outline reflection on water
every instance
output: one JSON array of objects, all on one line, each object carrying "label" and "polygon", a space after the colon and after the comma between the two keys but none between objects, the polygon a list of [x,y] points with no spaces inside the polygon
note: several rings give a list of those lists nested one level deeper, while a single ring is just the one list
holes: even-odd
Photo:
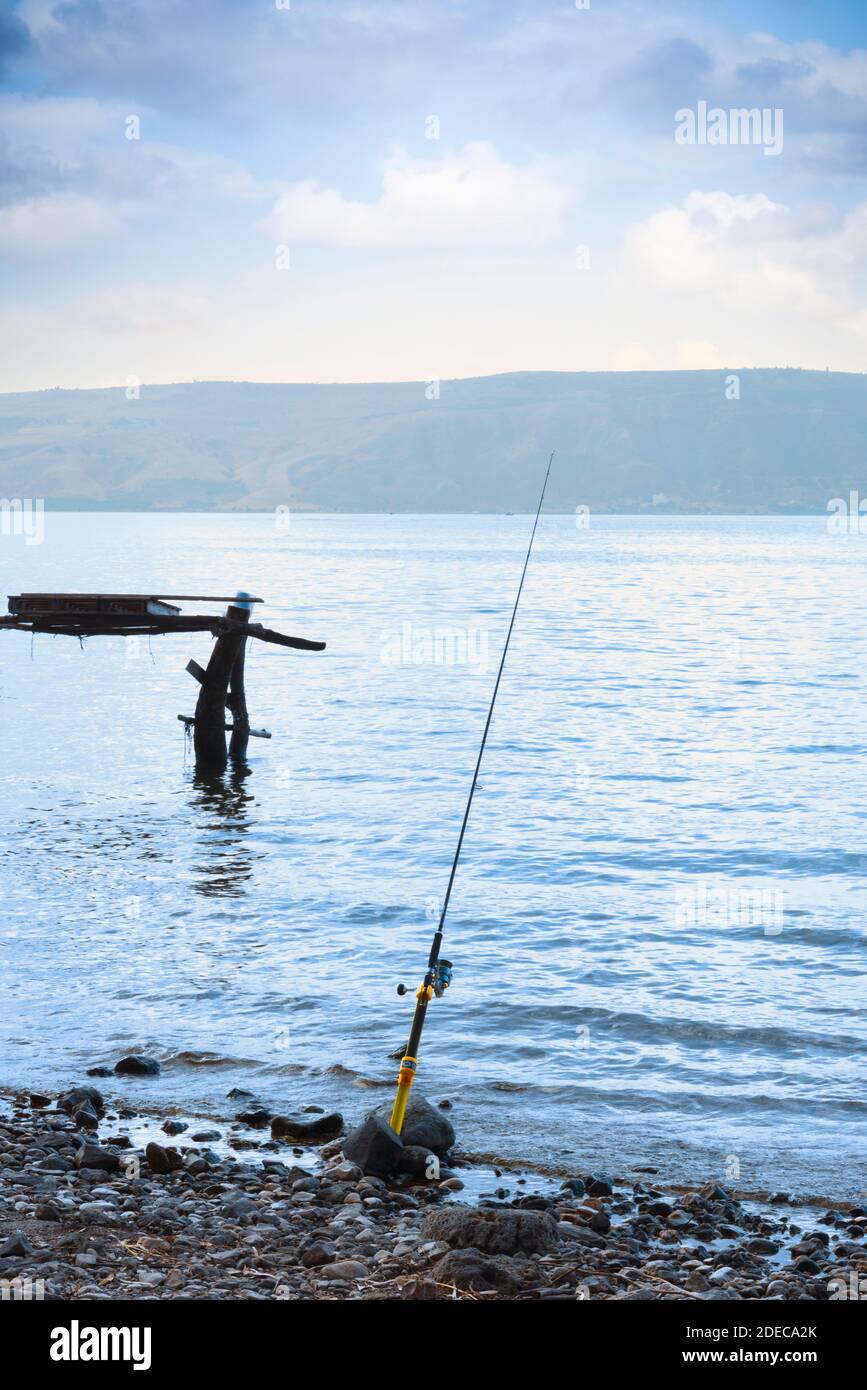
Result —
[{"label": "reflection on water", "polygon": [[194,862],[193,890],[205,896],[237,898],[244,895],[258,855],[250,846],[251,810],[256,798],[246,785],[252,770],[246,760],[232,759],[225,772],[219,774],[195,772],[192,776],[190,802],[193,826],[198,836],[199,856]]}]

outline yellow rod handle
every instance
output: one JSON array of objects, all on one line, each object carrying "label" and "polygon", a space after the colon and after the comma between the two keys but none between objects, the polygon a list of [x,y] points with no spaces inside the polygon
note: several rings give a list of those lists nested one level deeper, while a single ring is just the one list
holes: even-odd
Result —
[{"label": "yellow rod handle", "polygon": [[407,1056],[403,1059],[398,1079],[398,1085],[390,1120],[391,1127],[397,1134],[401,1133],[404,1121],[411,1088],[415,1077],[416,1067],[416,1059]]},{"label": "yellow rod handle", "polygon": [[392,1129],[399,1135],[401,1134],[411,1089],[417,1069],[417,1056],[428,1003],[434,995],[434,990],[427,976],[416,993],[417,1001],[406,1052],[402,1059],[398,1079],[398,1085],[390,1121]]}]

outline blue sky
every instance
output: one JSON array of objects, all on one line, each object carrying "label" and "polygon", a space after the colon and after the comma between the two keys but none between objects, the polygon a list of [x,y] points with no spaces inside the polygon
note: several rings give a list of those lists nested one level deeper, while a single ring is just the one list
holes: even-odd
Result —
[{"label": "blue sky", "polygon": [[[466,376],[518,369],[591,370],[789,365],[862,371],[867,365],[867,16],[855,2],[588,0],[406,0],[276,0],[0,0],[0,259],[3,284],[0,390],[201,379],[372,380]],[[731,125],[725,145],[676,141],[677,111],[715,108],[766,111],[781,139],[744,140]]]}]

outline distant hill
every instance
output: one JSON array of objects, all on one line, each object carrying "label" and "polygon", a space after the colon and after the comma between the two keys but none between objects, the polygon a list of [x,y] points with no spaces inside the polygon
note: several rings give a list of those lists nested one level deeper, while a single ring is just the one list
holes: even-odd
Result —
[{"label": "distant hill", "polygon": [[140,400],[128,400],[123,389],[46,391],[0,395],[0,497],[42,497],[50,507],[72,509],[264,510],[283,504],[300,511],[521,511],[533,506],[544,460],[553,447],[559,455],[548,498],[551,509],[569,511],[581,503],[599,511],[817,512],[851,487],[867,492],[867,375],[770,369],[740,371],[740,399],[726,398],[726,372],[522,373],[441,382],[438,400],[424,382],[356,385],[279,385],[224,382],[141,387]]}]

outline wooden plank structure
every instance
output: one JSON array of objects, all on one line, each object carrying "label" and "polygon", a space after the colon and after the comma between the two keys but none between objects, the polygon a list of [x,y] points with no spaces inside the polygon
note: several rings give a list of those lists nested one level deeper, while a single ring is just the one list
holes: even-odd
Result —
[{"label": "wooden plank structure", "polygon": [[[210,596],[70,593],[51,593],[25,593],[8,597],[8,616],[0,617],[0,628],[82,638],[103,635],[163,635],[175,632],[211,631],[216,641],[206,670],[192,659],[185,668],[200,684],[195,716],[177,715],[180,721],[193,728],[197,768],[222,772],[229,758],[244,758],[249,737],[271,738],[269,732],[250,728],[244,680],[246,642],[251,638],[299,650],[322,651],[326,644],[283,634],[250,621],[252,605],[264,601],[241,592],[232,598]],[[184,614],[176,604],[182,602],[229,603],[225,615]],[[225,734],[228,730],[233,736],[227,753]],[[233,721],[226,724],[225,708],[229,708]]]}]

